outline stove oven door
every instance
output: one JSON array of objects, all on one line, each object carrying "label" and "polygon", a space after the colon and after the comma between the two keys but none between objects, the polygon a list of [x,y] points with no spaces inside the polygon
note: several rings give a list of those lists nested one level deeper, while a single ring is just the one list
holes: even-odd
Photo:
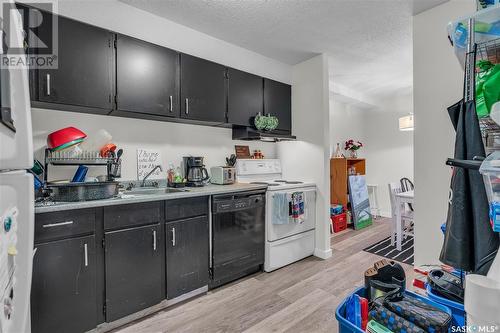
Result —
[{"label": "stove oven door", "polygon": [[[316,190],[313,186],[309,188],[297,188],[292,190],[274,191],[268,191],[267,195],[266,210],[266,229],[267,241],[271,242],[302,233],[314,229],[316,221]],[[304,220],[302,223],[298,223],[291,221],[287,224],[273,224],[273,217],[275,214],[274,210],[276,206],[272,200],[276,200],[276,194],[283,193],[291,194],[295,192],[303,192],[305,196],[304,204],[305,208]]]}]

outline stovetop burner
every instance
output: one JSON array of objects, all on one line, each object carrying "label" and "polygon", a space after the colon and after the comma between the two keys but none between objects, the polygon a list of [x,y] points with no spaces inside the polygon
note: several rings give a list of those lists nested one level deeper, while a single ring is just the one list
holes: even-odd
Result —
[{"label": "stovetop burner", "polygon": [[279,186],[279,184],[266,182],[260,182],[256,181],[258,182],[250,182],[250,184],[266,185],[271,186]]},{"label": "stovetop burner", "polygon": [[276,180],[274,181],[278,183],[293,184],[301,184],[304,182],[300,181],[294,181],[280,180]]}]

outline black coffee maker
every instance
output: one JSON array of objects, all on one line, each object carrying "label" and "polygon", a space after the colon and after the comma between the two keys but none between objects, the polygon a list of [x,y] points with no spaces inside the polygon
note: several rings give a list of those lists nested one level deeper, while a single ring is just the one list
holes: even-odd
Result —
[{"label": "black coffee maker", "polygon": [[193,187],[200,187],[205,185],[208,183],[209,177],[208,172],[203,163],[203,157],[193,157],[183,157],[184,175],[187,181],[186,185]]}]

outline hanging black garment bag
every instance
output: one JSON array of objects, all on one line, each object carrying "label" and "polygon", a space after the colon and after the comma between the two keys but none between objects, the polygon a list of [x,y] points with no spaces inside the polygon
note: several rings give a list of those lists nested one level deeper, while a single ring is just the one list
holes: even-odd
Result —
[{"label": "hanging black garment bag", "polygon": [[498,250],[499,244],[499,237],[491,228],[489,220],[489,205],[483,180],[478,170],[481,163],[476,159],[485,157],[485,151],[476,110],[475,97],[475,67],[477,46],[474,41],[474,20],[469,18],[468,27],[468,46],[465,60],[464,99],[448,108],[449,115],[456,132],[454,159],[449,159],[447,164],[454,166],[451,185],[445,237],[440,256],[442,262],[458,269],[479,274],[486,275]]}]

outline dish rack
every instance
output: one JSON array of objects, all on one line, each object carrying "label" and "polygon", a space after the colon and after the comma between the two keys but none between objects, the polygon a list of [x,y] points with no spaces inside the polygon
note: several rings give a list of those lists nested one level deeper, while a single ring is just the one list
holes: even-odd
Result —
[{"label": "dish rack", "polygon": [[91,166],[106,166],[107,176],[107,181],[112,181],[116,178],[119,178],[121,173],[121,162],[112,157],[102,157],[98,151],[83,151],[76,153],[69,151],[51,151],[48,147],[45,151],[44,165],[45,169],[44,176],[44,183],[47,185],[49,165],[58,166],[78,166],[82,165]]}]

